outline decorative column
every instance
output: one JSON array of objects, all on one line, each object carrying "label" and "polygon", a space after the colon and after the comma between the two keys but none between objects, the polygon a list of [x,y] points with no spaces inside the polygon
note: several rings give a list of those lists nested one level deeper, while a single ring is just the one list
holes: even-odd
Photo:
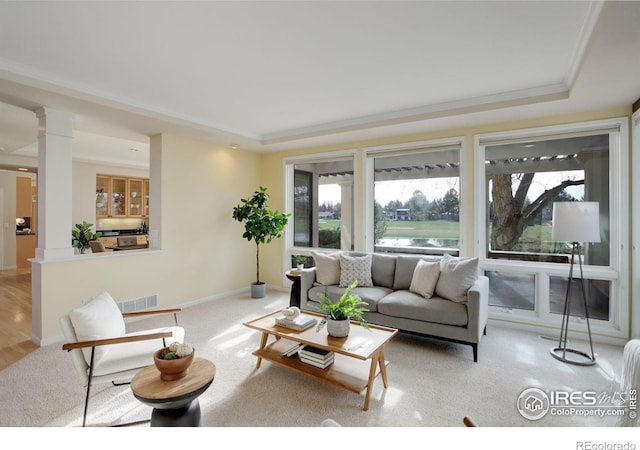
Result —
[{"label": "decorative column", "polygon": [[72,220],[72,114],[44,107],[35,112],[39,121],[38,138],[38,226],[37,230],[38,238],[38,246],[36,252],[36,260],[50,260],[74,256],[74,251],[71,240]]}]

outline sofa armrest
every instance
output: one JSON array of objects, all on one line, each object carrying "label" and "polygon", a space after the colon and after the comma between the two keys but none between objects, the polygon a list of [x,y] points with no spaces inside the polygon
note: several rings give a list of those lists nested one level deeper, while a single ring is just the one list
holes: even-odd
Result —
[{"label": "sofa armrest", "polygon": [[315,282],[316,276],[316,267],[306,268],[301,271],[300,282],[299,286],[300,310],[315,310],[307,307],[308,297],[308,292],[313,286]]},{"label": "sofa armrest", "polygon": [[471,334],[474,338],[477,337],[477,342],[479,342],[488,321],[488,307],[489,285],[488,277],[484,276],[479,276],[474,284],[469,290],[467,295],[468,299],[467,307],[468,311],[468,327]]}]

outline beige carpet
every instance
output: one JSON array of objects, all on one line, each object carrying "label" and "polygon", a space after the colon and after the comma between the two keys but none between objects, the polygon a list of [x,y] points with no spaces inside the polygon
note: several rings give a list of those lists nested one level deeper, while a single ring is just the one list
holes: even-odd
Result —
[{"label": "beige carpet", "polygon": [[[347,427],[462,427],[462,417],[469,414],[483,427],[605,427],[615,425],[615,418],[582,417],[573,415],[558,417],[548,415],[539,421],[530,421],[522,417],[515,408],[518,396],[525,388],[538,387],[544,390],[587,390],[599,392],[614,392],[618,387],[621,368],[622,348],[596,343],[598,366],[582,367],[562,363],[549,356],[549,349],[554,343],[535,334],[491,325],[480,346],[478,363],[473,363],[471,347],[402,334],[396,335],[387,349],[389,388],[384,390],[380,378],[375,381],[369,412],[362,411],[363,395],[350,393],[266,362],[257,370],[252,352],[258,345],[259,333],[242,326],[242,322],[287,305],[288,293],[273,291],[264,299],[252,299],[248,296],[223,299],[188,307],[179,316],[180,324],[186,328],[187,340],[193,343],[199,356],[212,360],[218,366],[214,384],[199,398],[206,427],[315,427],[328,417]],[[76,427],[81,424],[84,390],[79,384],[71,359],[57,344],[37,350],[0,373],[0,425],[4,427]],[[137,401],[127,387],[113,387],[103,384],[94,388],[90,404],[89,425],[106,425],[148,418],[151,410]],[[133,328],[140,329],[161,324],[164,318],[134,322]]]}]

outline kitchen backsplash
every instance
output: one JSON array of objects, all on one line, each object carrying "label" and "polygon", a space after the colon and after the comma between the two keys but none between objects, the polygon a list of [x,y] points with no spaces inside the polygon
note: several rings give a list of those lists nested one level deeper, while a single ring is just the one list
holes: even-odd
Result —
[{"label": "kitchen backsplash", "polygon": [[96,231],[109,230],[119,230],[136,229],[141,226],[142,221],[145,221],[148,228],[148,218],[143,219],[139,218],[105,218],[101,219],[98,219],[96,225]]}]

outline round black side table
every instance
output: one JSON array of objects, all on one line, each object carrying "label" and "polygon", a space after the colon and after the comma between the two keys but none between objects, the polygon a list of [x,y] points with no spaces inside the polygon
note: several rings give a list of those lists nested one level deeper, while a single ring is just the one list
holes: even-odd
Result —
[{"label": "round black side table", "polygon": [[213,383],[217,367],[210,361],[202,358],[195,358],[186,376],[178,380],[168,381],[160,380],[160,373],[154,365],[149,366],[139,371],[133,378],[131,382],[131,388],[134,395],[139,401],[153,408],[150,426],[155,427],[202,427],[203,425],[198,397]]}]

